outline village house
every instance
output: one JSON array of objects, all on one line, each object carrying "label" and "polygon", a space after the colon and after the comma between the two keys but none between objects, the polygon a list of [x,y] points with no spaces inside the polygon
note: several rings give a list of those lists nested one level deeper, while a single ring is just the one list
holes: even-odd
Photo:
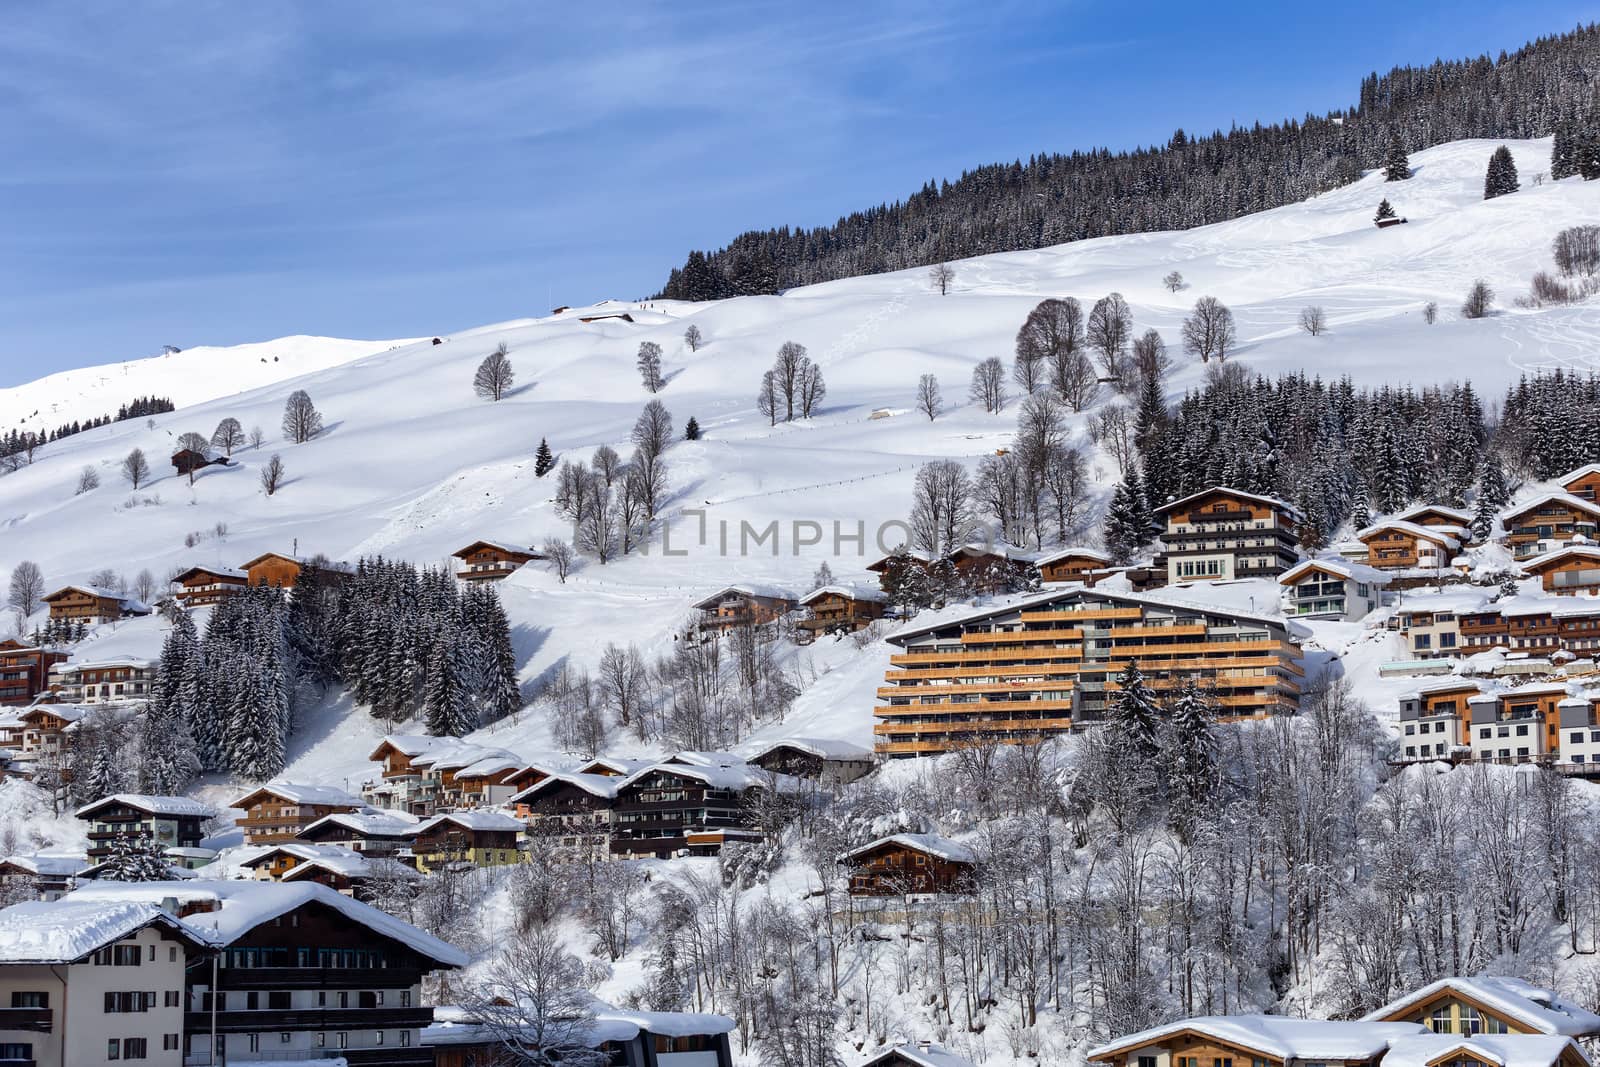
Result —
[{"label": "village house", "polygon": [[362,798],[375,807],[419,815],[432,813],[423,811],[419,796],[423,777],[422,768],[412,766],[412,760],[439,747],[444,739],[422,735],[387,735],[367,758],[371,762],[382,763],[379,780],[363,783]]},{"label": "village house", "polygon": [[775,622],[796,609],[797,603],[793,593],[776,587],[747,584],[727,586],[691,606],[700,613],[696,625],[699,631],[718,634],[746,626],[760,627]]},{"label": "village house", "polygon": [[625,858],[669,858],[680,855],[716,855],[726,842],[759,840],[760,836],[749,824],[750,814],[745,802],[751,791],[767,789],[786,793],[799,791],[799,781],[784,775],[776,775],[741,762],[705,766],[684,762],[663,762],[634,773],[619,783],[612,819],[611,847],[613,855]]},{"label": "village house", "polygon": [[1505,542],[1515,560],[1522,561],[1545,555],[1580,538],[1593,542],[1600,527],[1600,503],[1567,493],[1552,493],[1508,508],[1501,513],[1500,522],[1506,533]]},{"label": "village house", "polygon": [[241,852],[243,858],[238,860],[238,866],[259,880],[281,881],[291,872],[306,863],[320,859],[337,861],[356,856],[353,850],[337,845],[319,845],[295,841],[257,847],[250,853]]},{"label": "village house", "polygon": [[892,656],[875,712],[876,754],[892,759],[937,754],[977,742],[1026,743],[1062,734],[1075,725],[1102,722],[1119,673],[1136,662],[1152,690],[1165,694],[1196,680],[1209,691],[1223,720],[1291,713],[1298,709],[1303,671],[1296,629],[1279,616],[1237,612],[1139,594],[1112,592],[1099,588],[1068,587],[897,632],[888,639],[901,650]]},{"label": "village house", "polygon": [[1521,562],[1522,570],[1531,577],[1538,577],[1545,592],[1557,595],[1593,594],[1600,591],[1600,545],[1581,543],[1570,543],[1565,546]]},{"label": "village house", "polygon": [[23,728],[20,751],[25,755],[38,759],[58,756],[65,750],[67,735],[78,723],[90,714],[92,708],[74,704],[36,704],[19,715]]},{"label": "village house", "polygon": [[1443,529],[1455,535],[1465,543],[1471,540],[1470,524],[1473,516],[1470,512],[1438,504],[1421,504],[1399,512],[1390,517],[1398,521],[1404,521],[1423,526]]},{"label": "village house", "polygon": [[530,848],[555,848],[569,856],[604,859],[610,856],[612,818],[619,787],[626,780],[624,776],[558,771],[510,798],[518,816],[527,823]]},{"label": "village house", "polygon": [[1503,763],[1541,762],[1559,749],[1560,727],[1560,705],[1570,695],[1562,684],[1534,683],[1494,693],[1483,693],[1469,698],[1471,722],[1469,728],[1471,753],[1473,761]]},{"label": "village house", "polygon": [[1451,759],[1465,748],[1471,724],[1469,700],[1482,692],[1476,683],[1452,679],[1424,685],[1399,701],[1399,719],[1402,738],[1402,756],[1405,761]]},{"label": "village house", "polygon": [[[583,1043],[607,1057],[606,1062],[621,1067],[733,1067],[728,1035],[736,1027],[733,1019],[722,1015],[634,1010],[619,1010],[597,1003]],[[454,1005],[434,1008],[434,1023],[423,1031],[422,1041],[434,1049],[434,1067],[487,1067],[498,1062],[505,1046],[501,1037],[470,1012]]]},{"label": "village house", "polygon": [[187,967],[210,952],[204,936],[152,901],[90,901],[75,892],[62,899],[21,903],[0,911],[0,1005],[0,1062],[18,1067],[75,1067],[125,1060],[164,1067],[183,1065],[184,993]]},{"label": "village house", "polygon": [[1234,1063],[1256,1067],[1308,1067],[1314,1063],[1328,1067],[1376,1067],[1393,1041],[1428,1034],[1423,1026],[1413,1023],[1333,1022],[1284,1016],[1238,1015],[1188,1018],[1117,1038],[1086,1053],[1087,1061],[1121,1067],[1214,1067]]},{"label": "village house", "polygon": [[253,587],[275,587],[287,590],[293,590],[303,569],[314,566],[319,577],[325,580],[343,580],[354,574],[354,569],[348,564],[330,561],[322,557],[295,557],[269,551],[241,565],[241,569],[246,573],[249,585]]},{"label": "village house", "polygon": [[1463,650],[1463,633],[1461,617],[1481,611],[1488,595],[1478,588],[1457,591],[1408,595],[1392,617],[1391,624],[1401,633],[1408,655],[1422,660],[1460,655]]},{"label": "village house", "polygon": [[523,792],[561,770],[561,766],[553,762],[547,763],[525,763],[520,768],[505,777],[502,784],[512,792],[505,802],[510,806],[516,795]]},{"label": "village house", "polygon": [[185,607],[190,608],[214,605],[246,589],[249,584],[247,573],[243,570],[225,567],[193,566],[175,576],[172,580],[180,587],[174,594],[175,599]]},{"label": "village house", "polygon": [[42,602],[48,606],[50,620],[57,621],[96,623],[114,622],[128,616],[147,613],[147,609],[139,602],[126,594],[86,585],[70,585],[57,590],[42,598]]},{"label": "village house", "polygon": [[833,739],[790,737],[770,743],[755,751],[749,758],[750,763],[764,770],[806,780],[814,780],[824,786],[832,788],[858,780],[872,771],[876,765],[873,755],[868,749]]},{"label": "village house", "polygon": [[55,664],[65,662],[68,657],[66,653],[53,649],[24,644],[14,639],[0,640],[0,706],[19,706],[29,704],[35,696],[48,688],[48,671]]},{"label": "village house", "polygon": [[891,598],[904,576],[896,573],[897,566],[911,567],[925,575],[937,578],[942,570],[974,595],[992,595],[1005,589],[1017,567],[1033,565],[1034,553],[1005,544],[973,544],[960,547],[943,556],[932,556],[919,550],[903,548],[866,566],[866,570],[879,575],[880,589]]},{"label": "village house", "polygon": [[41,900],[54,900],[69,892],[76,884],[75,878],[89,867],[87,859],[81,855],[17,854],[0,861],[0,885],[13,890],[25,885]]},{"label": "village house", "polygon": [[[469,774],[463,779],[463,771],[476,773],[475,768],[482,765],[490,776],[509,778],[523,765],[521,758],[505,749],[475,745],[447,737],[430,749],[410,758],[410,766],[422,774],[411,797],[412,810],[430,815],[469,805],[469,793],[475,790],[487,790],[497,797],[510,798],[511,788],[498,782],[491,786]],[[500,775],[487,768],[501,767]]]},{"label": "village house", "polygon": [[48,682],[51,700],[65,704],[95,705],[149,699],[159,670],[156,661],[135,657],[92,660],[66,660],[50,666]]},{"label": "village house", "polygon": [[859,1067],[978,1067],[972,1061],[950,1051],[941,1045],[927,1040],[908,1043],[900,1043],[878,1053],[863,1063]]},{"label": "village house", "polygon": [[965,846],[936,834],[898,834],[880,838],[842,854],[838,863],[849,867],[848,888],[850,896],[867,897],[919,895],[966,891],[965,881],[976,868],[976,856]]},{"label": "village house", "polygon": [[459,950],[398,919],[313,881],[301,879],[279,883],[248,880],[124,883],[99,882],[76,891],[68,900],[176,905],[178,917],[220,955],[218,968],[196,965],[180,976],[183,1039],[182,1064],[195,1067],[263,1061],[310,1060],[340,1055],[353,1064],[389,1067],[432,1067],[434,1054],[419,1038],[433,1015],[422,999],[422,979],[433,970],[461,968],[468,960]]},{"label": "village house", "polygon": [[482,867],[508,866],[522,862],[525,857],[520,847],[525,828],[522,822],[504,812],[480,810],[443,813],[424,821],[417,829],[412,845],[417,870],[425,872],[460,864]]},{"label": "village house", "polygon": [[1075,582],[1091,585],[1108,573],[1114,562],[1108,554],[1096,550],[1079,547],[1068,547],[1049,552],[1036,558],[1034,562],[1038,569],[1043,582],[1049,584]]},{"label": "village house", "polygon": [[1164,549],[1157,563],[1165,569],[1168,585],[1205,580],[1228,580],[1251,577],[1276,577],[1297,562],[1300,512],[1279,499],[1217,486],[1156,508],[1156,516],[1165,523],[1161,538]]},{"label": "village house", "polygon": [[1587,776],[1600,774],[1600,691],[1588,691],[1561,700],[1558,706],[1560,741],[1558,760],[1566,773]]},{"label": "village house", "polygon": [[178,476],[188,476],[213,464],[226,466],[230,463],[226,457],[211,458],[205,452],[194,449],[181,449],[171,454],[170,461]]},{"label": "village house", "polygon": [[1482,975],[1475,977],[1446,977],[1424,986],[1364,1016],[1362,1023],[1405,1022],[1420,1024],[1435,1033],[1468,1036],[1503,1034],[1514,1035],[1556,1035],[1574,1038],[1600,1037],[1600,1017],[1550,990],[1514,977]]},{"label": "village house", "polygon": [[[366,888],[376,869],[374,864],[383,857],[373,857],[347,850],[340,850],[335,853],[323,854],[304,860],[283,874],[279,880],[285,883],[308,882],[324,886],[345,896],[359,896]],[[384,871],[385,878],[399,878],[411,883],[419,883],[423,876],[412,869],[397,862],[391,862]]]},{"label": "village house", "polygon": [[657,761],[622,757],[601,756],[593,759],[574,769],[581,773],[605,776],[630,776],[652,765]]},{"label": "village house", "polygon": [[421,821],[416,818],[393,812],[341,812],[324,816],[304,828],[296,835],[295,843],[340,846],[369,857],[392,857],[410,847]]},{"label": "village house", "polygon": [[1283,589],[1282,609],[1285,616],[1295,618],[1318,618],[1358,621],[1380,606],[1384,587],[1389,583],[1388,575],[1376,568],[1335,558],[1318,558],[1303,561],[1283,573],[1278,580]]},{"label": "village house", "polygon": [[478,540],[455,552],[453,556],[461,561],[461,566],[457,573],[457,578],[468,581],[494,581],[507,577],[526,563],[548,558],[530,548],[522,548],[499,542]]},{"label": "village house", "polygon": [[1564,492],[1580,499],[1588,501],[1596,501],[1600,488],[1600,463],[1591,463],[1577,468],[1562,475],[1555,480]]},{"label": "village house", "polygon": [[1463,538],[1450,527],[1426,525],[1395,519],[1381,521],[1358,532],[1357,537],[1367,548],[1367,564],[1371,567],[1388,571],[1428,571],[1437,573],[1450,567],[1463,543]]},{"label": "village house", "polygon": [[246,843],[254,845],[287,843],[293,841],[300,832],[326,815],[362,811],[367,807],[358,799],[331,787],[290,783],[273,783],[255,788],[228,805],[244,813],[238,824],[243,831]]},{"label": "village house", "polygon": [[78,808],[74,816],[88,823],[88,859],[93,863],[102,862],[111,856],[116,839],[127,836],[143,836],[168,849],[199,849],[206,823],[220,813],[207,804],[187,798],[136,794],[114,794]]},{"label": "village house", "polygon": [[796,636],[798,640],[808,642],[823,634],[843,634],[862,630],[874,621],[883,618],[887,605],[887,597],[878,589],[846,584],[834,584],[815,589],[800,600],[800,605],[808,610],[808,617],[799,623]]}]

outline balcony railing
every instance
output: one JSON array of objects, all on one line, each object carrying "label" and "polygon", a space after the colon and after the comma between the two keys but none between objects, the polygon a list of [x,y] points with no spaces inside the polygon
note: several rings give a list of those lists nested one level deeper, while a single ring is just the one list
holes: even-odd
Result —
[{"label": "balcony railing", "polygon": [[[53,1010],[46,1008],[13,1008],[0,1010],[0,1031],[24,1031],[42,1033],[51,1033],[53,1026]],[[0,1064],[7,1064],[11,1061],[0,1060]]]}]

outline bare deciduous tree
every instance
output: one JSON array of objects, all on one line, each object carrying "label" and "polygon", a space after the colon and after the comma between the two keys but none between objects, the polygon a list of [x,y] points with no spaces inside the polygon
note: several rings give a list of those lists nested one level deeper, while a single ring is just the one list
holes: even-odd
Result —
[{"label": "bare deciduous tree", "polygon": [[607,488],[611,488],[620,476],[623,469],[623,462],[616,450],[607,445],[600,445],[591,458],[591,468]]},{"label": "bare deciduous tree", "polygon": [[575,561],[575,554],[570,544],[558,538],[549,538],[544,541],[540,550],[550,564],[552,570],[557,574],[559,583],[564,584]]},{"label": "bare deciduous tree", "polygon": [[81,469],[74,495],[80,495],[98,488],[100,484],[100,478],[95,468],[90,465],[86,465]]},{"label": "bare deciduous tree", "polygon": [[1438,307],[1436,302],[1430,301],[1423,306],[1423,316],[1425,323],[1432,325],[1437,321]]},{"label": "bare deciduous tree", "polygon": [[1327,331],[1326,316],[1323,308],[1319,306],[1308,306],[1301,309],[1298,321],[1300,329],[1314,337]]},{"label": "bare deciduous tree", "polygon": [[998,357],[989,357],[978,364],[973,371],[969,393],[970,399],[983,405],[985,412],[993,414],[1003,410],[1006,398],[1005,391],[1005,368],[1003,363]]},{"label": "bare deciduous tree", "polygon": [[690,324],[687,328],[684,334],[684,342],[689,348],[691,352],[696,352],[703,343],[703,335],[697,324]]},{"label": "bare deciduous tree", "polygon": [[1134,421],[1130,416],[1128,408],[1120,403],[1111,403],[1100,410],[1090,421],[1090,438],[1109,452],[1117,462],[1119,474],[1126,472],[1137,459],[1137,451],[1134,440]]},{"label": "bare deciduous tree", "polygon": [[923,465],[918,471],[914,484],[910,525],[915,546],[931,556],[942,556],[966,543],[972,518],[970,508],[971,482],[964,466],[955,460],[937,460]]},{"label": "bare deciduous tree", "polygon": [[157,585],[154,574],[146,567],[136,575],[133,585],[133,593],[140,602],[148,605],[152,602],[157,590]]},{"label": "bare deciduous tree", "polygon": [[652,394],[660,391],[665,383],[662,374],[662,349],[658,343],[650,341],[644,341],[640,343],[636,360],[636,366],[640,373],[642,384]]},{"label": "bare deciduous tree", "polygon": [[1093,402],[1099,392],[1099,381],[1093,365],[1087,353],[1081,347],[1061,355],[1056,362],[1052,377],[1052,385],[1057,395],[1068,403],[1074,411],[1081,411]]},{"label": "bare deciduous tree", "polygon": [[1463,317],[1469,319],[1477,319],[1485,317],[1490,313],[1494,297],[1494,293],[1485,280],[1479,278],[1473,284],[1462,306],[1461,312]]},{"label": "bare deciduous tree", "polygon": [[1158,331],[1154,329],[1148,329],[1134,341],[1132,347],[1133,371],[1137,378],[1140,387],[1152,379],[1159,383],[1164,380],[1171,364],[1165,343]]},{"label": "bare deciduous tree", "polygon": [[916,407],[932,421],[942,412],[942,394],[936,377],[932,374],[922,374],[919,379],[916,394]]},{"label": "bare deciduous tree", "polygon": [[1163,285],[1171,292],[1175,293],[1183,288],[1185,284],[1182,274],[1178,270],[1173,270],[1164,276],[1163,281]]},{"label": "bare deciduous tree", "polygon": [[955,277],[955,269],[947,263],[938,263],[929,268],[929,279],[932,286],[942,295],[946,295],[950,286],[953,282]]},{"label": "bare deciduous tree", "polygon": [[1220,361],[1225,361],[1227,354],[1234,345],[1236,337],[1234,321],[1231,311],[1214,297],[1204,296],[1197,301],[1191,314],[1183,323],[1182,334],[1186,350],[1207,362],[1214,356]]},{"label": "bare deciduous tree", "polygon": [[574,1067],[604,1067],[610,1056],[594,1046],[592,1000],[583,987],[584,972],[580,961],[565,950],[553,926],[541,924],[514,933],[504,942],[504,947],[466,992],[463,1003],[468,1013],[502,1046],[502,1059],[510,1064]]},{"label": "bare deciduous tree", "polygon": [[266,495],[271,496],[281,487],[285,474],[284,465],[279,454],[274,454],[262,468],[260,474],[260,484]]},{"label": "bare deciduous tree", "polygon": [[264,430],[258,425],[252,427],[249,436],[248,442],[253,449],[259,449],[264,441]]},{"label": "bare deciduous tree", "polygon": [[223,450],[226,455],[230,457],[235,449],[242,446],[246,439],[240,423],[238,419],[230,416],[220,420],[211,438],[210,443],[213,447]]},{"label": "bare deciduous tree", "polygon": [[1029,313],[1015,338],[1015,358],[1013,373],[1017,383],[1026,393],[1032,393],[1043,387],[1048,379],[1052,385],[1061,373],[1063,364],[1082,348],[1083,342],[1083,325],[1081,305],[1076,299],[1070,297],[1062,299],[1051,298],[1040,302]]},{"label": "bare deciduous tree", "polygon": [[306,443],[320,433],[323,427],[322,417],[315,407],[308,393],[304,390],[296,390],[287,398],[282,421],[282,430],[286,438],[296,444]]},{"label": "bare deciduous tree", "polygon": [[147,481],[150,475],[150,467],[141,449],[133,448],[122,461],[121,472],[132,488],[136,490]]},{"label": "bare deciduous tree", "polygon": [[1132,312],[1121,294],[1113,292],[1097,301],[1089,314],[1085,332],[1087,343],[1097,351],[1106,376],[1121,379],[1124,375],[1124,356],[1132,331]]},{"label": "bare deciduous tree", "polygon": [[20,633],[25,620],[38,610],[44,594],[44,579],[42,570],[36,562],[24,559],[13,567],[9,580],[7,606],[16,614],[17,628]]},{"label": "bare deciduous tree", "polygon": [[514,382],[514,371],[508,356],[508,346],[502,341],[494,351],[487,355],[475,371],[473,382],[474,391],[480,398],[495,402],[501,400],[510,390]]}]

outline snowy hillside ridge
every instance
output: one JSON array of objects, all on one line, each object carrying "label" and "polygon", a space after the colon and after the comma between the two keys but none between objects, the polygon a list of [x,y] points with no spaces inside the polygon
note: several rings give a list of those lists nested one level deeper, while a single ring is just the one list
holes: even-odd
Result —
[{"label": "snowy hillside ridge", "polygon": [[164,396],[181,408],[322,370],[407,343],[411,340],[371,341],[297,335],[261,342],[222,347],[201,346],[144,358],[63,371],[33,381],[0,389],[0,433],[14,429],[44,433],[66,423],[115,414],[120,406],[138,396]]}]

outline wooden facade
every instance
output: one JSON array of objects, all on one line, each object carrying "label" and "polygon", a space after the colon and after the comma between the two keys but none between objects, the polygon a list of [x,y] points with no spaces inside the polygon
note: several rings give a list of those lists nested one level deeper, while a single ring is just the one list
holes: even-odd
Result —
[{"label": "wooden facade", "polygon": [[250,586],[264,586],[293,589],[303,565],[302,561],[290,556],[269,552],[255,558],[242,565]]},{"label": "wooden facade", "polygon": [[50,668],[48,682],[52,701],[70,704],[102,704],[147,699],[152,692],[158,672],[157,664],[145,659],[125,659],[80,663],[69,660],[55,664]]},{"label": "wooden facade", "polygon": [[669,858],[681,854],[716,854],[721,844],[709,842],[691,847],[689,832],[746,828],[748,815],[743,802],[748,789],[755,787],[746,776],[730,772],[725,768],[693,768],[685,766],[659,765],[625,779],[618,790],[612,817],[611,852],[622,858]]},{"label": "wooden facade", "polygon": [[541,554],[532,550],[496,542],[479,540],[452,554],[462,563],[456,577],[468,581],[491,581],[505,578],[527,563],[547,558]]},{"label": "wooden facade", "polygon": [[1571,543],[1578,536],[1593,541],[1600,527],[1600,503],[1565,493],[1556,493],[1510,508],[1502,513],[1500,520],[1506,534],[1506,543],[1515,559],[1524,560],[1547,553]]},{"label": "wooden facade", "polygon": [[1540,579],[1544,591],[1551,594],[1568,596],[1583,593],[1600,592],[1600,545],[1570,544],[1565,547],[1527,560],[1522,565],[1524,572]]},{"label": "wooden facade", "polygon": [[569,855],[604,859],[610,856],[612,812],[615,806],[619,778],[577,773],[564,773],[551,776],[515,796],[512,801],[518,816],[526,821],[532,847],[543,849],[554,847]]},{"label": "wooden facade", "polygon": [[53,620],[80,621],[88,623],[99,623],[116,621],[131,613],[129,601],[126,596],[111,591],[85,586],[68,586],[45,596],[42,601],[49,607],[49,617]]},{"label": "wooden facade", "polygon": [[702,631],[720,633],[746,626],[764,626],[775,622],[796,608],[797,603],[794,597],[786,592],[751,586],[730,586],[694,604],[694,608],[699,612],[698,626]]},{"label": "wooden facade", "polygon": [[823,634],[848,633],[858,631],[884,616],[886,603],[882,595],[875,590],[859,590],[848,587],[824,587],[809,594],[800,601],[810,616],[799,624],[799,632],[811,638]]},{"label": "wooden facade", "polygon": [[1566,493],[1583,500],[1593,502],[1600,498],[1600,464],[1589,464],[1567,473],[1557,480]]},{"label": "wooden facade", "polygon": [[213,605],[247,588],[249,584],[248,575],[242,570],[220,567],[212,568],[197,566],[184,571],[173,579],[181,588],[174,594],[176,599],[186,607],[197,607]]},{"label": "wooden facade", "polygon": [[1215,487],[1162,506],[1155,513],[1164,523],[1162,557],[1168,584],[1198,581],[1277,576],[1294,565],[1298,559],[1299,513],[1284,501],[1225,487]]},{"label": "wooden facade", "polygon": [[1438,526],[1428,526],[1406,521],[1393,520],[1376,524],[1359,532],[1356,536],[1367,549],[1367,565],[1381,570],[1440,569],[1449,566],[1462,542],[1459,537]]},{"label": "wooden facade", "polygon": [[244,834],[246,843],[254,845],[287,843],[294,840],[301,831],[327,815],[362,810],[361,802],[334,789],[296,785],[269,785],[254,789],[229,805],[244,812],[238,823]]},{"label": "wooden facade", "polygon": [[1298,710],[1302,654],[1282,619],[1238,615],[1095,589],[1070,588],[900,633],[889,639],[903,650],[893,656],[875,713],[876,752],[891,759],[936,754],[971,744],[1033,742],[1064,733],[1074,725],[1102,721],[1119,672],[1135,663],[1156,692],[1179,688],[1195,678],[1210,690],[1224,719],[1259,717]]},{"label": "wooden facade", "polygon": [[929,835],[898,835],[876,841],[846,854],[839,861],[848,867],[849,894],[853,896],[872,897],[964,892],[965,881],[976,867],[971,854],[961,846]]},{"label": "wooden facade", "polygon": [[508,866],[522,862],[524,855],[520,847],[525,827],[514,818],[497,812],[467,811],[436,816],[420,825],[411,846],[418,870],[426,872],[455,864],[468,864],[478,867]]},{"label": "wooden facade", "polygon": [[205,823],[217,814],[212,808],[186,798],[130,795],[114,795],[79,808],[76,817],[89,823],[87,855],[91,863],[102,862],[111,855],[116,838],[127,836],[144,836],[167,848],[198,848],[203,837]]},{"label": "wooden facade", "polygon": [[52,649],[27,645],[13,639],[0,641],[0,706],[18,706],[30,704],[36,695],[46,690],[51,666],[68,660],[68,654]]},{"label": "wooden facade", "polygon": [[1036,562],[1042,581],[1048,584],[1078,582],[1091,585],[1106,573],[1113,563],[1109,555],[1094,550],[1082,548],[1065,548],[1041,557]]}]

